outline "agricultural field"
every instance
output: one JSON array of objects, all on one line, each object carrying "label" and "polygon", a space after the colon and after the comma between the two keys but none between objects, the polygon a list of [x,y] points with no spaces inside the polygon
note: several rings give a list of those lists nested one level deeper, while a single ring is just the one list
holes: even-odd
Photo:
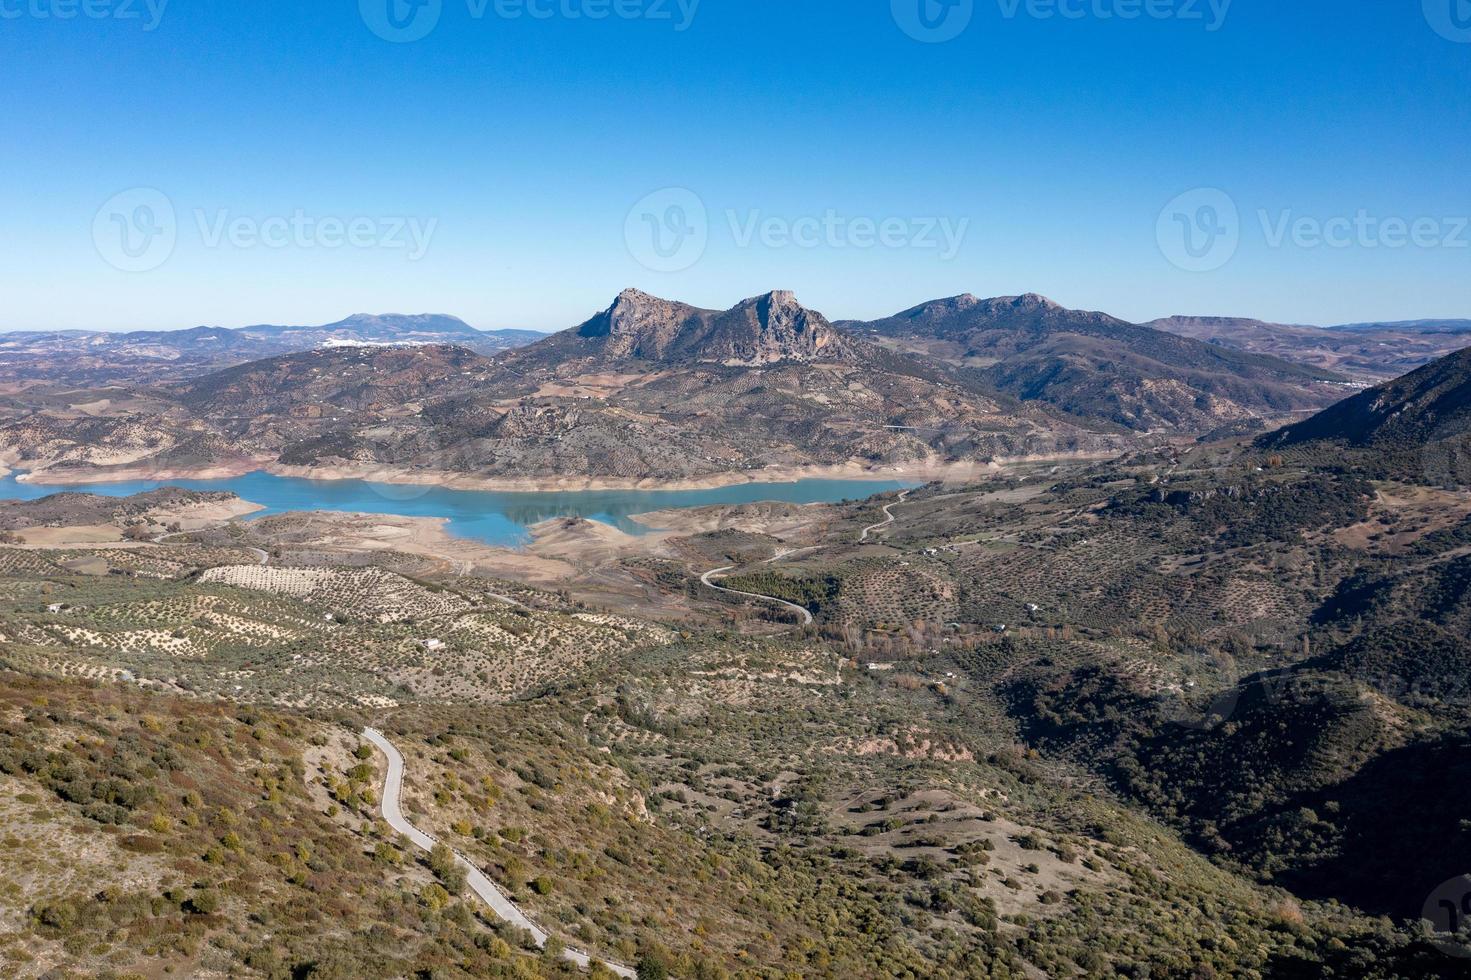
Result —
[{"label": "agricultural field", "polygon": [[[415,580],[378,568],[282,568],[273,566],[220,564],[176,578],[138,574],[135,559],[92,576],[77,573],[70,555],[0,549],[0,567],[7,570],[5,599],[0,599],[0,634],[5,662],[63,676],[113,679],[193,694],[249,698],[292,707],[384,706],[440,699],[480,702],[513,698],[643,645],[667,644],[674,635],[661,627],[577,607],[554,595],[522,588],[516,594],[536,605],[494,592],[495,582],[474,581],[458,586]],[[212,556],[218,562],[233,561],[235,553],[228,548]]]}]

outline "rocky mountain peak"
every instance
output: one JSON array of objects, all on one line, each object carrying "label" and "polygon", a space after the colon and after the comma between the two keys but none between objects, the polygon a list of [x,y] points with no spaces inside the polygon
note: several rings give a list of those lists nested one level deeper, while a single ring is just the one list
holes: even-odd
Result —
[{"label": "rocky mountain peak", "polygon": [[778,290],[742,302],[726,314],[715,319],[711,339],[717,342],[709,353],[717,355],[723,360],[753,363],[771,363],[789,360],[834,359],[845,352],[842,336],[822,315],[803,306],[792,291]]},{"label": "rocky mountain peak", "polygon": [[603,356],[659,361],[692,361],[761,364],[790,360],[831,359],[845,350],[841,336],[821,314],[803,307],[792,291],[778,290],[745,300],[726,312],[711,311],[654,297],[635,288],[623,291],[608,309],[581,326],[576,333],[583,338],[602,341]]},{"label": "rocky mountain peak", "polygon": [[1049,298],[1038,293],[1027,293],[1014,297],[1004,297],[990,301],[993,305],[1009,307],[1017,312],[1047,311],[1061,311],[1063,307]]},{"label": "rocky mountain peak", "polygon": [[611,356],[656,359],[662,356],[687,322],[700,312],[693,307],[659,298],[631,287],[622,291],[607,310],[585,323],[578,331],[581,336],[591,338],[606,337],[606,352]]}]

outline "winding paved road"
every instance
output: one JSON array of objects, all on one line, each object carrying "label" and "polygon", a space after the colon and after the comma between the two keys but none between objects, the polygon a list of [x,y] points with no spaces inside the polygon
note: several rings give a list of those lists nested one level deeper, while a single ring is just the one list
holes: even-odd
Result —
[{"label": "winding paved road", "polygon": [[[270,554],[262,549],[245,546],[239,546],[243,550],[253,553],[257,558],[261,566],[269,566]],[[156,545],[161,545],[171,538],[189,534],[200,533],[196,531],[184,531],[167,533],[153,538],[152,543]]]},{"label": "winding paved road", "polygon": [[[438,841],[417,828],[404,817],[401,807],[401,796],[404,767],[403,756],[382,733],[367,727],[362,736],[384,753],[388,761],[388,772],[383,789],[381,806],[385,821],[397,832],[425,851],[431,850]],[[499,918],[530,933],[539,947],[545,947],[549,935],[537,926],[491,881],[471,862],[456,850],[454,859],[466,872],[468,884],[472,891],[486,903]],[[568,947],[564,952],[564,958],[584,969],[590,967],[591,959],[586,952]],[[607,967],[622,977],[635,978],[637,973],[629,968],[604,961]]]},{"label": "winding paved road", "polygon": [[[729,594],[766,601],[779,605],[800,615],[803,626],[812,626],[815,621],[810,611],[803,607],[775,597],[730,589],[714,584],[712,578],[734,570],[737,566],[727,566],[706,572],[701,577],[701,583],[712,589]],[[868,541],[870,534],[895,523],[896,519],[891,508],[905,501],[911,491],[905,490],[900,493],[898,500],[881,508],[887,520],[863,529],[860,538],[860,543]],[[778,554],[764,563],[770,564],[803,552],[819,550],[827,546],[816,546]]]},{"label": "winding paved road", "polygon": [[891,504],[884,505],[882,510],[887,520],[863,529],[860,538],[860,542],[866,542],[872,532],[882,529],[891,525],[895,522],[896,518],[891,508],[905,501],[910,492],[906,490],[900,493],[898,500]]},{"label": "winding paved road", "polygon": [[804,626],[810,626],[814,624],[814,619],[810,611],[803,607],[775,597],[725,588],[714,584],[712,578],[717,575],[732,571],[739,566],[727,566],[704,573],[701,578],[702,584],[714,590],[740,596],[762,600],[782,606],[798,614],[801,618]]}]

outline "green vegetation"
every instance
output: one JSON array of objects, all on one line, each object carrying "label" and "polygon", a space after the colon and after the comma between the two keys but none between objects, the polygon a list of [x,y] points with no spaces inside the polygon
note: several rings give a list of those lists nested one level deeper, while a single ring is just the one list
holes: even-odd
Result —
[{"label": "green vegetation", "polygon": [[[1468,658],[1471,515],[1458,496],[1224,448],[1074,467],[970,488],[932,486],[913,492],[879,542],[856,543],[873,507],[841,504],[790,536],[724,531],[675,540],[658,555],[600,567],[597,589],[622,576],[678,614],[662,625],[596,610],[587,598],[465,576],[390,553],[353,565],[295,543],[267,569],[240,558],[242,540],[226,531],[133,552],[0,550],[0,810],[7,879],[0,883],[0,966],[18,976],[220,970],[259,976],[560,976],[562,943],[655,975],[686,978],[1131,976],[1404,977],[1465,975],[1414,929],[1424,899],[1471,853]],[[405,814],[446,845],[424,855],[391,835],[376,812],[382,761],[355,734],[371,722],[406,756]],[[448,846],[483,869],[556,938],[547,953],[487,918]],[[698,587],[698,574],[721,560],[741,563],[723,585],[801,603],[818,617],[811,631],[733,613],[735,599]]]}]

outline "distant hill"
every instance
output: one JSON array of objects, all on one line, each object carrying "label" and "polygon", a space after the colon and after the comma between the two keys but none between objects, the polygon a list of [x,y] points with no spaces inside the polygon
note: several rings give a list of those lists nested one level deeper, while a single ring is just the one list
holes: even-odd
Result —
[{"label": "distant hill", "polygon": [[331,345],[358,344],[455,344],[489,355],[535,342],[546,335],[524,330],[481,331],[450,315],[358,314],[324,326],[259,325],[235,329],[203,326],[184,330],[117,333],[75,331],[0,333],[0,380],[47,380],[76,385],[160,382],[198,376],[223,367]]},{"label": "distant hill", "polygon": [[1434,362],[1404,377],[1361,393],[1307,420],[1260,439],[1265,449],[1329,444],[1367,451],[1358,461],[1375,474],[1435,484],[1464,485],[1471,482],[1471,348]]},{"label": "distant hill", "polygon": [[1431,334],[1460,334],[1471,333],[1471,319],[1422,319],[1418,320],[1357,323],[1340,325],[1328,328],[1333,330],[1351,332],[1406,331]]},{"label": "distant hill", "polygon": [[76,387],[108,385],[99,392],[38,391],[10,411],[15,421],[0,428],[0,451],[32,471],[61,466],[129,476],[274,462],[306,471],[444,473],[486,480],[670,481],[764,472],[767,479],[815,466],[876,470],[1074,453],[1111,454],[1139,446],[1139,435],[1233,436],[1325,408],[1353,389],[1339,374],[1125,322],[1106,313],[1071,310],[1036,294],[983,300],[969,295],[929,302],[875,323],[833,323],[786,291],[773,291],[716,311],[629,290],[580,325],[547,337],[523,332],[484,333],[451,316],[359,315],[319,327],[264,326],[107,336],[96,354],[87,338],[51,336],[44,361]]},{"label": "distant hill", "polygon": [[245,337],[287,346],[297,350],[333,343],[438,344],[455,343],[483,353],[494,353],[532,343],[545,337],[543,333],[524,330],[480,331],[457,317],[437,314],[406,315],[398,314],[356,314],[338,322],[321,326],[254,326],[242,328],[235,332]]},{"label": "distant hill", "polygon": [[1078,416],[1107,420],[1141,432],[1169,429],[1204,432],[1320,408],[1344,396],[1344,376],[1265,355],[1234,350],[1123,321],[1106,313],[1071,310],[1037,294],[981,300],[969,294],[925,303],[882,320],[841,325],[895,348],[945,360],[998,391],[1029,401],[1045,401]]},{"label": "distant hill", "polygon": [[452,335],[474,337],[481,333],[462,320],[452,316],[432,314],[412,315],[391,314],[387,315],[356,314],[338,322],[318,327],[261,325],[242,328],[237,332],[250,337],[278,337],[304,334],[349,335],[361,340],[376,341],[390,341],[406,337],[439,336]]},{"label": "distant hill", "polygon": [[[1471,344],[1471,321],[1415,321],[1363,324],[1329,328],[1303,325],[1289,325],[1244,318],[1213,316],[1176,316],[1150,322],[1148,326],[1171,333],[1253,353],[1265,354],[1328,371],[1338,372],[1371,383],[1400,376]],[[1454,329],[1457,323],[1466,324],[1462,330]]]}]

